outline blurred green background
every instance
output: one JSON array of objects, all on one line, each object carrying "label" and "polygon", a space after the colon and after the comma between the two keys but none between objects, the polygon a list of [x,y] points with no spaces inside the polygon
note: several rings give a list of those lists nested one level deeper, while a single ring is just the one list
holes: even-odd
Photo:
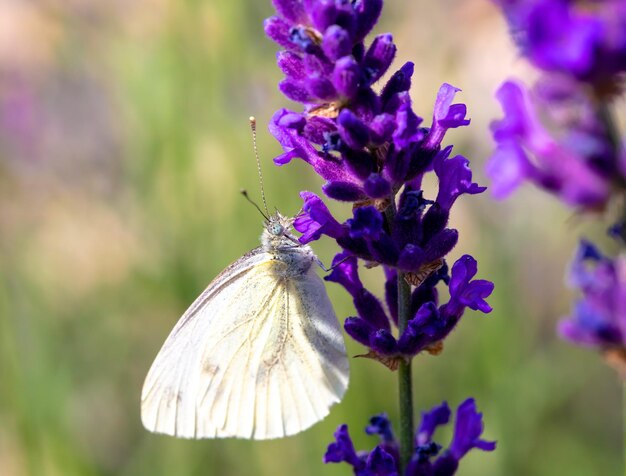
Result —
[{"label": "blurred green background", "polygon": [[[397,422],[396,377],[374,361],[352,360],[350,391],[327,419],[302,434],[282,440],[263,442],[228,440],[187,441],[146,433],[139,420],[139,396],[145,374],[172,325],[205,285],[226,265],[257,244],[262,225],[257,212],[238,195],[241,187],[259,196],[247,117],[256,114],[268,201],[288,215],[299,211],[299,190],[319,191],[321,181],[299,161],[284,168],[272,167],[270,159],[281,151],[265,127],[275,109],[291,105],[275,89],[281,75],[273,63],[277,47],[263,37],[262,20],[273,13],[269,0],[148,0],[93,2],[85,0],[0,0],[0,475],[350,475],[348,467],[322,464],[321,458],[336,426],[347,421],[359,448],[370,449],[377,440],[362,433],[369,416],[385,410]],[[417,409],[426,409],[446,398],[453,406],[473,395],[484,414],[487,438],[499,440],[496,453],[470,453],[458,474],[467,476],[621,474],[620,393],[614,376],[594,353],[570,346],[554,336],[555,320],[568,313],[572,294],[564,285],[564,271],[579,234],[592,235],[601,218],[580,220],[541,193],[528,187],[503,204],[492,200],[488,193],[460,200],[451,219],[462,235],[452,259],[469,252],[479,259],[479,276],[496,282],[491,316],[467,313],[440,357],[420,356],[415,362],[414,379]],[[376,32],[393,31],[399,50],[396,66],[409,59],[417,63],[412,92],[416,111],[429,121],[437,88],[444,80],[464,89],[457,99],[467,103],[473,125],[449,133],[446,141],[472,160],[477,179],[484,184],[482,169],[491,147],[487,123],[500,114],[492,92],[508,75],[531,76],[509,41],[504,23],[488,0],[409,1],[388,1]],[[338,285],[327,286],[341,319],[353,313],[352,305]],[[328,264],[336,250],[328,239],[313,244],[321,259]],[[369,286],[381,290],[380,274],[375,269],[364,273]],[[347,215],[346,206],[333,206],[339,216]],[[450,434],[442,431],[438,439],[446,446]],[[351,356],[363,350],[349,342]]]}]

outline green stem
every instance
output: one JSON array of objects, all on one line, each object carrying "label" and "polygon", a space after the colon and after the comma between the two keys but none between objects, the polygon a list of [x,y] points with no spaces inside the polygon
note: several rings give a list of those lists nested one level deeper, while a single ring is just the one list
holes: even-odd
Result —
[{"label": "green stem", "polygon": [[[400,422],[399,434],[400,448],[400,474],[403,474],[405,469],[409,462],[413,453],[414,441],[413,401],[412,388],[412,384],[411,361],[401,361],[398,370],[399,396]],[[404,331],[410,316],[410,308],[411,292],[409,284],[405,281],[405,273],[398,272],[398,325],[400,336]]]},{"label": "green stem", "polygon": [[[411,361],[407,362],[403,360],[399,363],[398,374],[399,403],[400,417],[399,435],[400,451],[400,474],[403,474],[412,456],[414,447],[413,393],[412,392],[412,382]],[[402,335],[410,318],[411,290],[410,286],[405,278],[405,273],[398,272],[397,280],[398,288],[398,325],[399,335]],[[390,204],[385,211],[386,222],[391,230],[395,219],[396,211],[395,200],[395,196]]]}]

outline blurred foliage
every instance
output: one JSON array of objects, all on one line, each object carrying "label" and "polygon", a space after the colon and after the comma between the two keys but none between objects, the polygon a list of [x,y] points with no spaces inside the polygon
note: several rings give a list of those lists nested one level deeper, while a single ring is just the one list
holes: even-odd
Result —
[{"label": "blurred foliage", "polygon": [[[373,361],[353,360],[350,390],[326,420],[296,437],[264,442],[225,440],[188,441],[150,434],[140,426],[138,398],[146,371],[176,319],[213,276],[234,259],[255,245],[262,226],[257,212],[238,195],[240,187],[259,195],[247,117],[256,114],[268,197],[285,214],[297,213],[300,190],[319,191],[320,182],[301,162],[275,169],[269,160],[280,151],[264,127],[275,110],[288,104],[275,88],[281,76],[274,64],[275,46],[263,37],[262,20],[272,13],[270,2],[218,0],[148,0],[99,2],[48,0],[33,2],[5,0],[0,4],[0,468],[2,475],[288,475],[349,474],[346,466],[322,466],[321,458],[336,426],[347,421],[359,448],[370,448],[376,441],[361,432],[370,415],[384,411],[397,418],[394,376]],[[454,257],[469,252],[478,257],[481,276],[496,282],[491,316],[467,315],[440,357],[421,356],[415,364],[415,392],[418,408],[426,409],[446,398],[454,406],[468,396],[476,397],[485,419],[487,437],[499,440],[496,453],[469,455],[459,474],[467,476],[550,474],[617,474],[620,463],[619,389],[614,376],[593,353],[569,346],[555,338],[554,322],[569,311],[571,297],[562,279],[577,236],[599,226],[570,216],[540,192],[528,189],[502,204],[486,195],[464,199],[451,218],[462,234]],[[528,75],[508,40],[504,25],[488,1],[389,2],[377,31],[393,31],[399,47],[398,63],[411,58],[417,65],[412,95],[427,124],[438,85],[445,81],[461,87],[473,121],[471,127],[448,134],[457,151],[470,157],[477,177],[491,146],[487,122],[500,113],[491,96],[498,83],[511,74]],[[341,318],[354,312],[344,293],[332,284],[328,289]],[[336,250],[325,240],[313,245],[326,264]],[[380,272],[371,269],[365,278],[372,287],[381,289]],[[332,205],[341,217],[350,212],[339,204]],[[350,342],[351,356],[363,350]]]}]

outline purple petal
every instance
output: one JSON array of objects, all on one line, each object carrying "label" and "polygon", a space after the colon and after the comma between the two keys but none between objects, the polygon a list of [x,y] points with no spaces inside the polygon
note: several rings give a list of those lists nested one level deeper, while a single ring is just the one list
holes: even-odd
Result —
[{"label": "purple petal", "polygon": [[312,21],[314,27],[319,31],[323,31],[335,24],[340,26],[350,32],[354,31],[355,24],[356,20],[354,11],[350,2],[338,2],[325,0],[317,2],[307,2],[305,7]]},{"label": "purple petal", "polygon": [[369,346],[379,354],[388,356],[392,356],[398,353],[398,348],[397,342],[395,338],[388,330],[384,329],[378,329],[374,334],[370,336],[370,341]]},{"label": "purple petal", "polygon": [[368,456],[366,464],[366,470],[368,475],[377,476],[398,476],[396,460],[392,456],[379,446],[377,446]]},{"label": "purple petal", "polygon": [[363,464],[356,453],[355,449],[348,431],[347,425],[343,424],[335,431],[335,441],[329,445],[324,456],[324,463],[332,463],[346,462],[351,465],[356,469],[362,468]]},{"label": "purple petal", "polygon": [[442,338],[445,337],[440,324],[441,319],[437,308],[434,302],[425,302],[419,309],[415,315],[408,323],[407,327],[400,337],[398,344],[398,348],[401,353],[406,356],[413,356],[425,349],[428,346],[434,344]]},{"label": "purple petal", "polygon": [[381,93],[381,100],[384,106],[391,98],[391,97],[399,93],[409,91],[411,84],[411,80],[414,70],[414,63],[410,62],[406,62],[399,70],[394,73],[384,87]]},{"label": "purple petal", "polygon": [[332,76],[333,83],[338,93],[347,98],[353,98],[358,91],[361,72],[359,65],[352,56],[347,56],[337,61]]},{"label": "purple petal", "polygon": [[303,128],[303,136],[311,142],[315,144],[322,145],[326,142],[326,137],[331,133],[336,131],[336,127],[334,121],[328,118],[317,116],[312,116],[307,120]]},{"label": "purple petal", "polygon": [[490,442],[480,439],[483,429],[482,414],[477,412],[475,400],[471,398],[466,400],[458,407],[456,417],[454,434],[452,442],[449,449],[450,453],[458,460],[462,458],[469,451],[475,447],[484,451],[493,451],[496,446],[496,442]]},{"label": "purple petal", "polygon": [[324,279],[331,282],[335,282],[341,285],[355,298],[363,286],[358,274],[358,267],[357,258],[344,251],[344,252],[338,254],[334,257],[332,265],[332,272],[327,276]]},{"label": "purple petal", "polygon": [[619,347],[623,345],[624,339],[620,329],[614,323],[610,323],[612,317],[600,312],[586,301],[583,300],[576,303],[573,316],[558,323],[557,329],[560,336],[565,339],[573,343],[587,347],[594,347],[600,349],[604,349],[612,347]]},{"label": "purple petal", "polygon": [[[531,98],[521,84],[509,81],[501,86],[497,93],[497,98],[501,102],[505,115],[504,119],[492,123],[492,134],[498,145],[498,150],[490,162],[490,175],[498,181],[498,167],[494,164],[497,159],[507,161],[499,168],[504,171],[502,185],[494,185],[498,194],[504,195],[518,184],[525,175],[540,186],[557,195],[568,205],[595,208],[604,204],[607,199],[609,191],[608,183],[587,162],[584,154],[587,149],[574,140],[561,143],[556,141],[541,124]],[[535,164],[531,166],[523,150],[529,151],[534,156]]]},{"label": "purple petal", "polygon": [[362,200],[366,198],[366,196],[361,187],[351,182],[335,181],[330,181],[321,188],[328,197],[329,197],[339,201],[346,201],[353,202]]},{"label": "purple petal", "polygon": [[451,412],[446,401],[426,412],[422,412],[421,421],[417,431],[415,439],[416,445],[423,445],[431,441],[434,433],[437,427],[449,423]]},{"label": "purple petal", "polygon": [[362,287],[353,295],[355,307],[360,317],[371,323],[375,328],[389,331],[390,327],[390,323],[381,303],[376,296],[366,289]]},{"label": "purple petal", "polygon": [[445,157],[448,155],[439,153],[434,160],[434,169],[439,180],[439,192],[436,200],[444,210],[450,210],[453,204],[458,197],[463,194],[477,194],[482,192],[487,189],[472,182],[472,172],[469,166],[469,161],[464,157],[459,155],[448,159]]},{"label": "purple petal", "polygon": [[404,248],[401,252],[398,261],[397,265],[401,270],[410,271],[414,271],[418,269],[424,262],[424,250],[420,247],[416,245],[409,243]]},{"label": "purple petal", "polygon": [[346,222],[349,228],[349,233],[352,238],[365,238],[373,240],[377,240],[379,238],[382,231],[383,219],[381,213],[372,206],[368,206],[366,207],[360,207],[354,210],[354,218],[350,219]]},{"label": "purple petal", "polygon": [[366,72],[366,83],[371,84],[378,80],[388,69],[396,54],[396,46],[393,42],[393,38],[391,34],[383,34],[377,36],[366,53],[363,62],[363,67]]},{"label": "purple petal", "polygon": [[293,80],[302,81],[306,76],[303,60],[299,55],[290,51],[279,51],[277,54],[277,64],[286,76]]},{"label": "purple petal", "polygon": [[486,173],[492,182],[491,188],[494,198],[499,199],[504,199],[514,191],[528,178],[534,176],[534,167],[530,162],[526,154],[518,143],[513,141],[501,142],[496,148],[486,165]]},{"label": "purple petal", "polygon": [[310,192],[300,192],[300,195],[304,202],[302,210],[304,211],[297,216],[293,227],[304,235],[298,240],[302,243],[307,243],[319,239],[322,233],[336,239],[344,234],[343,227],[335,220],[326,206],[318,196]]},{"label": "purple petal", "polygon": [[[311,165],[317,174],[327,180],[351,180],[350,175],[346,173],[341,163],[325,156],[314,148],[310,142],[297,131],[299,130],[291,128],[293,122],[290,118],[294,118],[293,113],[285,109],[281,109],[275,113],[269,125],[269,129],[273,136],[277,139],[284,149],[285,153],[273,160],[278,165],[283,165],[295,158],[300,158]],[[288,127],[281,125],[284,119],[288,119],[289,125]]]},{"label": "purple petal", "polygon": [[383,441],[390,442],[394,441],[394,437],[391,423],[388,416],[384,413],[371,417],[368,427],[366,427],[365,432],[369,435],[379,435]]},{"label": "purple petal", "polygon": [[572,12],[573,8],[562,2],[537,2],[530,10],[527,20],[527,53],[530,59],[540,68],[554,71],[562,71],[580,77],[585,77],[592,67],[601,38],[603,26],[598,19],[591,15],[580,16]]},{"label": "purple petal", "polygon": [[348,335],[349,335],[356,341],[369,348],[370,342],[370,337],[375,334],[376,330],[370,323],[358,317],[348,317],[344,322],[344,329]]},{"label": "purple petal", "polygon": [[382,177],[378,174],[372,173],[366,180],[364,183],[364,188],[365,192],[369,197],[374,198],[381,198],[389,196],[391,193],[391,185]]},{"label": "purple petal", "polygon": [[369,125],[371,141],[378,145],[381,145],[390,140],[396,127],[395,117],[387,113],[383,113],[374,117],[374,118]]},{"label": "purple petal", "polygon": [[377,22],[381,12],[383,4],[383,0],[362,0],[357,2],[355,8],[357,15],[357,22],[355,35],[356,37],[356,42],[362,40],[371,30]]},{"label": "purple petal", "polygon": [[422,121],[423,120],[412,111],[410,103],[407,103],[400,107],[396,115],[396,129],[393,135],[393,141],[395,146],[399,149],[403,149],[407,147],[411,144],[420,141],[423,137],[424,133],[419,127]]},{"label": "purple petal", "polygon": [[348,109],[343,109],[337,119],[338,129],[342,138],[348,146],[354,149],[362,149],[369,141],[369,129],[357,116]]},{"label": "purple petal", "polygon": [[322,49],[327,57],[332,61],[336,61],[344,56],[349,55],[352,49],[352,39],[349,33],[344,29],[337,25],[332,25],[325,31],[322,42]]},{"label": "purple petal", "polygon": [[291,41],[290,34],[291,25],[280,17],[275,16],[269,18],[264,21],[264,31],[268,37],[281,46],[287,49],[293,49],[297,48],[297,45]]},{"label": "purple petal", "polygon": [[[334,99],[337,95],[337,93],[331,80],[327,77],[318,75],[314,75],[308,77],[304,82],[307,90],[311,95],[324,101],[329,101]],[[304,100],[299,102],[305,102]]]},{"label": "purple petal", "polygon": [[286,78],[279,83],[279,90],[289,99],[293,101],[307,104],[313,102],[314,98],[301,82],[297,82],[292,79]]},{"label": "purple petal", "polygon": [[441,143],[445,134],[448,129],[468,125],[470,121],[465,119],[466,111],[465,105],[459,104],[451,105],[455,95],[460,89],[454,87],[449,84],[445,83],[439,89],[435,105],[432,125],[425,145],[427,148],[436,149]]},{"label": "purple petal", "polygon": [[468,307],[473,310],[479,310],[484,313],[489,313],[492,309],[484,299],[493,293],[494,286],[491,282],[484,280],[470,280],[477,274],[477,264],[475,259],[469,255],[464,255],[456,261],[452,268],[449,289],[450,290],[449,313],[458,314],[462,313],[464,308]]},{"label": "purple petal", "polygon": [[271,0],[276,10],[281,16],[287,20],[292,23],[304,23],[308,20],[301,1],[299,0]]}]

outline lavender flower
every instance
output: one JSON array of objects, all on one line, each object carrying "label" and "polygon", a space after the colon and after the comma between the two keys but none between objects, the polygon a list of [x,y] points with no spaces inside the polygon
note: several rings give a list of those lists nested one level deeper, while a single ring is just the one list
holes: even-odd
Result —
[{"label": "lavender flower", "polygon": [[559,323],[559,332],[564,338],[580,345],[596,348],[612,357],[621,357],[622,361],[626,355],[626,259],[623,255],[613,259],[604,256],[592,243],[582,240],[571,267],[570,276],[570,284],[582,292],[582,297],[575,305],[572,315]]},{"label": "lavender flower", "polygon": [[[555,195],[568,206],[587,212],[607,209],[610,202],[617,196],[622,196],[626,187],[626,153],[611,113],[611,102],[620,92],[620,77],[626,70],[626,3],[622,0],[600,0],[593,2],[578,2],[567,0],[495,0],[505,13],[520,51],[543,74],[530,91],[516,81],[506,81],[496,93],[506,117],[492,123],[492,131],[496,144],[496,149],[488,164],[487,171],[493,182],[494,195],[499,198],[507,196],[524,181],[529,181]],[[573,315],[559,324],[559,334],[572,342],[597,348],[614,361],[626,377],[626,354],[624,350],[625,312],[623,256],[612,259],[602,256],[592,244],[583,241],[572,266],[570,282],[584,294],[574,307]],[[611,229],[626,244],[626,226],[621,218]]]},{"label": "lavender flower", "polygon": [[[329,236],[343,249],[335,257],[328,281],[338,282],[352,295],[357,315],[344,320],[347,333],[370,350],[364,355],[399,371],[404,389],[410,389],[410,361],[420,351],[441,352],[444,339],[458,323],[466,308],[488,312],[492,310],[485,300],[493,291],[493,283],[475,278],[477,262],[467,254],[456,262],[449,273],[446,257],[458,242],[458,231],[448,225],[450,212],[459,196],[481,193],[486,189],[473,182],[468,160],[460,155],[452,156],[452,146],[441,147],[448,129],[470,125],[465,104],[453,102],[459,89],[446,83],[439,88],[430,125],[414,112],[409,92],[414,65],[409,61],[396,70],[382,87],[373,87],[391,66],[397,50],[391,34],[380,34],[366,45],[365,39],[380,15],[383,0],[273,0],[278,14],[265,22],[265,33],[283,48],[276,59],[285,76],[278,88],[290,99],[302,105],[301,111],[282,109],[275,113],[268,128],[283,147],[283,153],[273,160],[281,167],[295,159],[305,160],[324,181],[323,193],[331,199],[352,203],[352,216],[343,222],[335,219],[320,196],[302,191],[303,211],[293,222],[303,244]],[[348,461],[359,475],[397,475],[408,463],[411,456],[412,401],[401,407],[401,420],[410,424],[401,426],[400,445],[394,441],[387,419],[381,415],[371,422],[367,432],[379,434],[383,440],[371,453],[356,454],[345,425],[336,430],[337,442],[329,447],[325,461]],[[359,276],[358,259],[385,272],[386,297],[383,301],[365,288]],[[459,439],[442,460],[457,463],[467,449],[465,430],[459,430]],[[427,173],[434,173],[440,183],[436,197],[425,197],[420,185]],[[450,297],[447,303],[439,304],[437,285],[449,285]],[[406,474],[435,474],[428,464],[438,451],[425,458],[425,467]]]},{"label": "lavender flower", "polygon": [[559,197],[566,205],[583,210],[596,210],[605,208],[614,188],[625,184],[623,159],[614,128],[607,116],[607,101],[619,91],[619,77],[626,69],[626,3],[622,0],[599,0],[595,2],[577,2],[566,0],[495,0],[507,17],[514,39],[523,55],[544,74],[530,92],[517,81],[507,81],[498,90],[497,95],[506,116],[492,124],[492,133],[497,147],[489,162],[487,172],[493,182],[493,191],[496,198],[506,197],[523,182],[528,181]]},{"label": "lavender flower", "polygon": [[[447,269],[443,267],[429,276],[420,286],[416,287],[412,294],[412,318],[404,332],[396,339],[391,332],[391,324],[397,320],[397,315],[387,315],[380,301],[362,286],[358,276],[356,259],[344,252],[335,258],[337,265],[326,279],[341,284],[352,296],[359,317],[347,317],[344,326],[346,331],[352,338],[373,350],[376,355],[385,357],[383,362],[389,365],[399,359],[408,359],[424,350],[436,353],[440,350],[440,344],[454,328],[467,307],[487,313],[492,309],[484,300],[493,291],[493,285],[490,281],[472,279],[477,273],[477,263],[471,256],[465,255],[456,261],[449,277]],[[440,281],[449,282],[450,298],[448,302],[439,306],[436,286]],[[396,281],[396,273],[389,269],[387,285],[390,297],[397,295],[393,286]]]},{"label": "lavender flower", "polygon": [[[470,451],[475,448],[485,451],[494,451],[496,443],[481,439],[483,430],[482,415],[477,412],[474,400],[470,398],[461,403],[457,410],[453,438],[448,448],[443,451],[441,446],[432,440],[437,427],[448,424],[452,412],[445,402],[422,414],[421,422],[415,435],[414,446],[411,460],[405,471],[403,476],[449,476],[456,473],[460,460]],[[345,462],[352,466],[356,476],[396,476],[400,474],[396,443],[389,420],[384,414],[373,417],[366,429],[367,434],[376,434],[380,436],[380,443],[370,452],[356,452],[348,431],[347,425],[341,425],[335,433],[335,442],[330,444],[324,457],[324,463],[334,463]]]},{"label": "lavender flower", "polygon": [[601,0],[590,2],[563,0],[494,0],[502,9],[509,23],[514,38],[522,54],[537,68],[550,73],[559,73],[593,85],[597,87],[605,87],[615,82],[618,75],[626,70],[626,4],[621,0]]},{"label": "lavender flower", "polygon": [[[517,81],[507,81],[498,89],[497,96],[503,107],[505,118],[492,122],[492,133],[496,143],[496,149],[487,166],[487,173],[493,182],[493,193],[496,198],[505,198],[524,181],[529,181],[556,195],[566,204],[575,208],[592,210],[604,208],[609,199],[613,185],[623,180],[620,154],[615,151],[611,143],[611,139],[595,111],[590,99],[584,95],[580,89],[568,82],[544,79],[531,93]],[[544,117],[560,115],[547,127],[538,119]],[[558,130],[560,137],[550,132],[549,128]],[[576,107],[575,115],[567,110]]]},{"label": "lavender flower", "polygon": [[[391,368],[401,358],[408,359],[422,350],[435,348],[456,324],[467,307],[488,312],[492,309],[482,300],[492,292],[493,285],[485,280],[470,281],[476,273],[476,262],[466,255],[452,267],[452,282],[457,283],[447,304],[438,305],[435,286],[440,282],[450,282],[444,258],[458,242],[458,231],[448,226],[449,211],[460,195],[480,193],[486,189],[473,182],[468,160],[460,155],[451,157],[452,146],[440,148],[447,129],[468,125],[466,105],[453,102],[458,89],[448,84],[443,84],[438,93],[430,126],[423,127],[421,118],[414,113],[408,92],[414,67],[409,61],[396,71],[377,94],[372,87],[391,65],[396,49],[391,34],[378,35],[367,47],[363,40],[376,22],[382,7],[381,0],[343,1],[316,1],[274,0],[279,15],[266,20],[265,29],[269,37],[285,49],[278,53],[278,65],[286,75],[279,87],[288,98],[304,105],[304,112],[281,109],[272,118],[270,129],[285,151],[274,160],[277,165],[284,165],[296,158],[306,161],[326,182],[322,189],[329,198],[354,203],[353,216],[342,224],[334,218],[320,197],[311,192],[302,192],[303,210],[293,224],[302,234],[300,241],[305,244],[326,235],[336,240],[343,250],[333,259],[334,270],[327,279],[343,285],[353,298],[359,316],[346,319],[345,330]],[[398,317],[391,303],[385,311],[382,302],[363,287],[358,275],[357,257],[370,264],[383,264],[391,281],[397,277],[396,272],[407,273],[407,279],[414,285],[412,319],[404,333],[396,338],[391,330]],[[439,180],[439,191],[434,200],[425,198],[420,188],[424,174],[433,172]]]}]

